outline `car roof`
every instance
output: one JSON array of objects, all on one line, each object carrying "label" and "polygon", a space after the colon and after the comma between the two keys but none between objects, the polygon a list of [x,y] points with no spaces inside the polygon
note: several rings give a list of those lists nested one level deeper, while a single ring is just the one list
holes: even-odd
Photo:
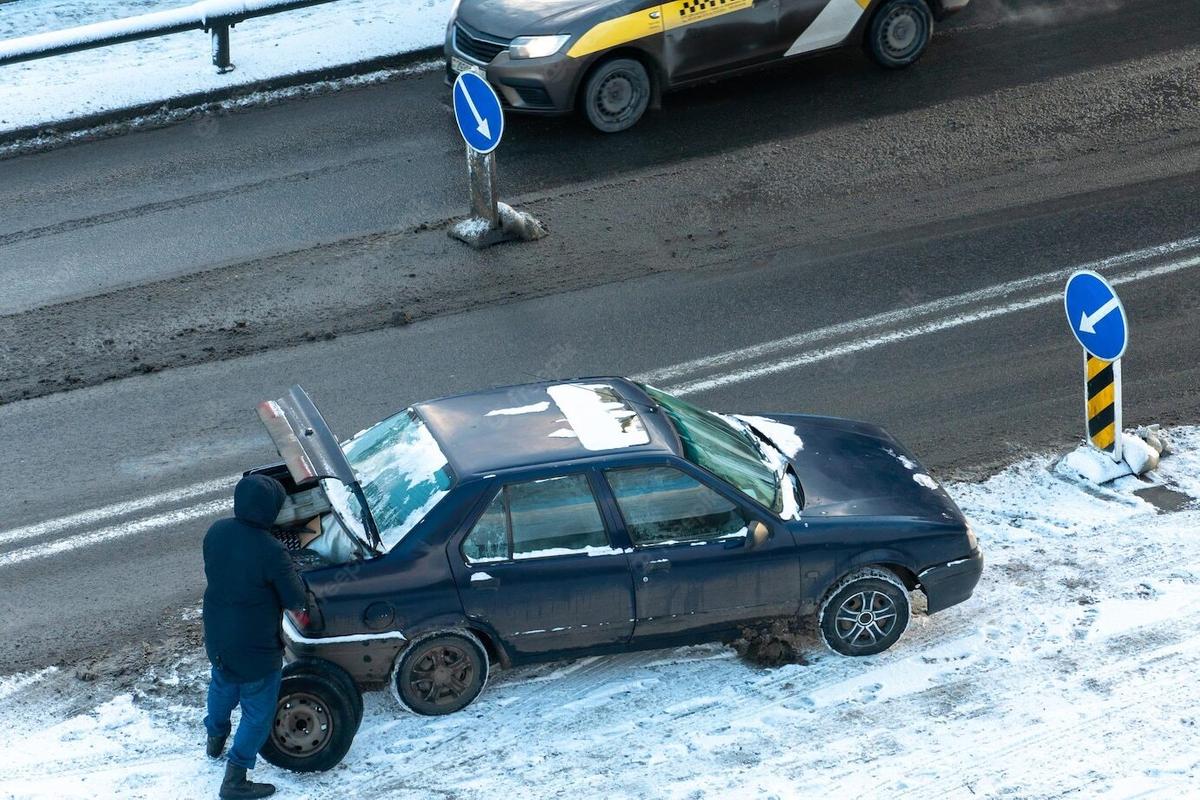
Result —
[{"label": "car roof", "polygon": [[653,404],[636,385],[618,376],[532,383],[491,389],[418,403],[413,406],[442,448],[457,476],[464,480],[514,468],[563,464],[599,456],[676,452],[676,437],[661,414],[645,413]]}]

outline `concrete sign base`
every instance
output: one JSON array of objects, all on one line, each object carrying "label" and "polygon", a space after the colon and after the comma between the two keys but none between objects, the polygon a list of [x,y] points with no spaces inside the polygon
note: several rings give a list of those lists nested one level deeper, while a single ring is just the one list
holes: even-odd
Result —
[{"label": "concrete sign base", "polygon": [[473,216],[455,223],[448,232],[451,237],[460,240],[476,249],[481,249],[504,242],[515,241],[533,241],[545,237],[548,233],[546,227],[536,218],[526,212],[517,210],[503,203],[497,203],[497,221],[495,226],[485,217]]}]

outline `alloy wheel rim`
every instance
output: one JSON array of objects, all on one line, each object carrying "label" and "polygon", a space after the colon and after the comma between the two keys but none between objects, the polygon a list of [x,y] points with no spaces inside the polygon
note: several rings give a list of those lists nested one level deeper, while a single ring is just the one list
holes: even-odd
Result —
[{"label": "alloy wheel rim", "polygon": [[474,677],[475,668],[465,649],[456,645],[447,644],[431,648],[416,659],[409,671],[407,682],[411,693],[425,702],[438,706],[453,704],[462,698],[469,690]]},{"label": "alloy wheel rim", "polygon": [[276,745],[282,752],[301,757],[308,757],[324,749],[332,736],[334,725],[329,709],[322,699],[307,693],[296,693],[281,698],[278,703],[271,735]]},{"label": "alloy wheel rim", "polygon": [[894,630],[898,620],[898,613],[894,601],[885,593],[872,590],[864,590],[852,595],[841,604],[835,618],[835,628],[838,636],[847,646],[859,648],[870,647],[887,638]]},{"label": "alloy wheel rim", "polygon": [[882,30],[883,45],[889,55],[898,58],[906,57],[918,46],[920,39],[921,21],[913,10],[906,8],[898,8],[885,20]]}]

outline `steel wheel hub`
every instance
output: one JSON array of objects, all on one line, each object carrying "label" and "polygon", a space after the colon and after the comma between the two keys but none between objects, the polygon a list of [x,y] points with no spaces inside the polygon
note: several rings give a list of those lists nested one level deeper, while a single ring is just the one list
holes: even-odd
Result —
[{"label": "steel wheel hub", "polygon": [[597,100],[599,108],[605,115],[614,117],[619,115],[632,105],[635,92],[632,81],[626,76],[618,73],[611,76],[601,85]]},{"label": "steel wheel hub", "polygon": [[908,53],[918,41],[919,23],[913,13],[907,9],[899,9],[887,21],[884,26],[884,42],[888,51],[894,55],[903,55]]},{"label": "steel wheel hub", "polygon": [[280,750],[298,756],[309,756],[323,749],[330,739],[333,728],[332,718],[324,702],[319,698],[304,692],[282,697],[278,704],[271,736]]},{"label": "steel wheel hub", "polygon": [[865,647],[874,645],[891,634],[897,624],[898,616],[895,604],[890,597],[879,591],[865,590],[852,595],[841,604],[835,618],[835,628],[838,636],[847,644],[854,647]]}]

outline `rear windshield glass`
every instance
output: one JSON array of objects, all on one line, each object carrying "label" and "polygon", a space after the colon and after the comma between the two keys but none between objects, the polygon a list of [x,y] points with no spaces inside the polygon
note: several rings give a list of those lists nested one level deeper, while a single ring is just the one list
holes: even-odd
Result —
[{"label": "rear windshield glass", "polygon": [[342,445],[342,449],[361,483],[385,549],[390,550],[445,497],[452,483],[452,475],[447,459],[422,420],[411,408],[406,410],[364,431]]}]

